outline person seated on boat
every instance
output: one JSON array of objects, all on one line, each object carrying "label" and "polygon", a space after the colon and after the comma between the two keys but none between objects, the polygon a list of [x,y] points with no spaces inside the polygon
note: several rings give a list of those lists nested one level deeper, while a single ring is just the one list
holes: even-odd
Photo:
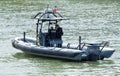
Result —
[{"label": "person seated on boat", "polygon": [[58,42],[59,43],[55,46],[59,47],[62,47],[62,39],[63,31],[61,27],[57,24],[55,26],[56,34],[56,38]]}]

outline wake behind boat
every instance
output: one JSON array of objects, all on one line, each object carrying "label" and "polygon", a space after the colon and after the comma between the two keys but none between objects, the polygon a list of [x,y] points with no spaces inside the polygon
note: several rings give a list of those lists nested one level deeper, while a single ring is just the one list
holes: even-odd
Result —
[{"label": "wake behind boat", "polygon": [[[81,36],[79,36],[79,45],[72,45],[68,43],[69,44],[64,44],[64,40],[63,42],[62,37],[63,33],[62,28],[59,27],[58,22],[61,22],[62,20],[66,20],[68,19],[64,18],[63,17],[58,11],[57,13],[57,9],[56,5],[54,9],[49,9],[47,6],[47,9],[45,11],[37,13],[33,18],[33,19],[37,19],[36,28],[36,38],[34,38],[26,37],[25,31],[23,37],[18,37],[12,40],[12,46],[23,51],[24,52],[35,55],[50,57],[65,59],[73,60],[77,61],[81,61],[85,60],[92,61],[103,60],[105,58],[109,58],[113,54],[115,50],[107,46],[109,42],[103,41],[105,42],[97,43],[82,43],[81,40]],[[49,28],[53,25],[57,25],[55,26],[59,28],[59,30],[58,30],[51,28]],[[47,32],[44,32],[44,30],[43,26],[46,26],[47,28]]]}]

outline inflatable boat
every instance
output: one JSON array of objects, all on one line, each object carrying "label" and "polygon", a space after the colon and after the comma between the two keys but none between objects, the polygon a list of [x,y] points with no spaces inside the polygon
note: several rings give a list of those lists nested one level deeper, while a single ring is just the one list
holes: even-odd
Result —
[{"label": "inflatable boat", "polygon": [[[36,38],[34,38],[26,37],[26,33],[24,31],[23,37],[16,37],[16,38],[12,40],[12,43],[13,47],[21,50],[26,53],[40,56],[53,57],[53,58],[66,59],[77,61],[91,61],[104,60],[102,59],[111,57],[115,50],[111,48],[108,47],[109,42],[105,41],[100,43],[82,43],[81,40],[81,36],[79,36],[79,44],[77,45],[71,45],[70,43],[66,44],[64,44],[64,42],[61,38],[57,38],[56,36],[56,31],[52,32],[49,31],[50,27],[50,26],[54,25],[63,20],[67,20],[66,18],[62,18],[64,17],[58,12],[56,6],[54,9],[49,9],[48,7],[45,11],[37,13],[33,18],[33,19],[37,19],[36,28]],[[47,28],[47,32],[44,32],[43,30],[43,26],[46,26]],[[57,46],[60,44],[62,46]],[[59,33],[57,34],[58,36],[59,34]],[[45,24],[46,23],[48,24]]]}]

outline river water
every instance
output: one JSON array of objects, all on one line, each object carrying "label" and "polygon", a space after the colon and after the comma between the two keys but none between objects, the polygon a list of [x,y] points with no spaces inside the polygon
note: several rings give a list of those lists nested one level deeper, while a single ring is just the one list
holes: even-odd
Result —
[{"label": "river water", "polygon": [[[0,0],[0,76],[119,76],[120,74],[120,37],[120,1],[118,0]],[[11,44],[11,40],[22,35],[24,31],[27,32],[27,36],[35,37],[35,27],[36,21],[31,19],[31,17],[48,6],[47,5],[48,3],[51,8],[55,5],[57,5],[59,10],[63,16],[64,16],[70,19],[69,20],[58,23],[63,27],[64,33],[63,39],[65,43],[72,43],[70,44],[78,43],[78,36],[82,36],[82,42],[94,42],[109,41],[110,43],[110,47],[114,48],[116,50],[112,57],[108,59],[100,60],[96,62],[76,62],[64,60],[55,59],[43,57],[34,56],[27,54],[26,54],[19,50],[13,48]]]}]

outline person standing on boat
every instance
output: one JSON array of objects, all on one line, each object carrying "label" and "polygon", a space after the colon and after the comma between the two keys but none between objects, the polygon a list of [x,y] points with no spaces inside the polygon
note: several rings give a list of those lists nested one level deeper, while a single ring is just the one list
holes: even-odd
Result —
[{"label": "person standing on boat", "polygon": [[56,36],[56,31],[52,26],[49,30],[48,28],[48,31],[49,43],[48,45],[52,47],[54,46],[54,40]]},{"label": "person standing on boat", "polygon": [[55,26],[56,34],[56,38],[58,42],[57,47],[62,47],[62,39],[63,31],[61,27],[57,24]]},{"label": "person standing on boat", "polygon": [[49,28],[49,36],[52,41],[55,37],[56,35],[56,33],[55,35],[56,31],[52,26],[50,30]]}]

